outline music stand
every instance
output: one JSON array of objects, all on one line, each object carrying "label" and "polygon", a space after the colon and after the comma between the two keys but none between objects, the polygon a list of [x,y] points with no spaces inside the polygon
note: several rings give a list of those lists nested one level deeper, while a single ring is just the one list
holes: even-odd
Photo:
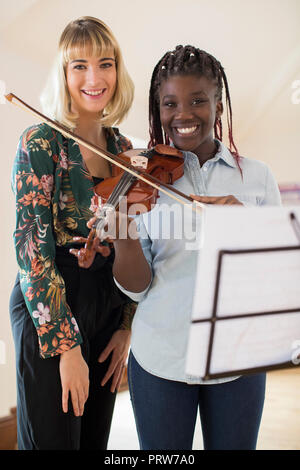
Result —
[{"label": "music stand", "polygon": [[[199,341],[208,335],[208,341],[207,348],[202,349],[206,355],[202,368],[201,379],[207,380],[230,377],[267,371],[296,367],[300,362],[300,348],[292,361],[291,353],[288,360],[276,359],[276,351],[272,357],[268,352],[263,352],[262,341],[255,346],[261,349],[261,357],[269,358],[261,361],[259,366],[250,365],[251,359],[245,359],[245,367],[241,367],[246,351],[243,347],[243,339],[246,345],[252,344],[247,336],[252,324],[253,332],[259,331],[259,324],[262,323],[261,319],[268,317],[274,326],[281,315],[280,325],[290,322],[291,331],[280,331],[270,329],[271,333],[265,330],[266,339],[271,338],[275,331],[275,337],[282,335],[282,344],[287,345],[290,340],[290,348],[294,342],[296,347],[300,347],[300,294],[296,297],[296,305],[292,308],[266,309],[258,311],[248,311],[244,313],[228,312],[220,314],[222,298],[219,293],[222,289],[224,261],[225,258],[228,266],[229,258],[247,256],[248,262],[251,256],[269,254],[281,254],[281,261],[286,256],[291,257],[300,253],[300,225],[296,215],[293,210],[289,215],[290,223],[299,242],[299,245],[241,249],[228,249],[218,250],[217,262],[211,316],[204,318],[193,318],[191,322],[191,332],[194,324],[203,325],[206,331],[199,336]],[[224,332],[229,332],[229,336],[235,345],[237,354],[241,353],[241,360],[232,354],[232,362],[241,366],[232,368],[222,366],[218,341],[224,349]],[[295,258],[300,273],[300,256]],[[293,326],[297,327],[297,332],[291,333]],[[188,355],[188,362],[191,361],[191,349]],[[298,335],[299,340],[295,342],[294,333]],[[195,343],[195,339],[190,334],[190,341]],[[230,326],[224,327],[226,322],[231,322]],[[293,277],[293,268],[289,274]],[[214,367],[214,361],[217,354],[216,362]],[[224,368],[216,372],[217,368]],[[288,338],[283,338],[286,333]],[[253,279],[254,285],[257,280]],[[283,323],[282,318],[286,319]],[[220,342],[223,333],[223,338]]]}]

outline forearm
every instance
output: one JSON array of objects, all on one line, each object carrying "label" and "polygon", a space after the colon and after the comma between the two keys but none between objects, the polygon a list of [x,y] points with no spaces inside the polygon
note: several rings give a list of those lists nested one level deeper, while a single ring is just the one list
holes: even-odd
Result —
[{"label": "forearm", "polygon": [[137,308],[137,302],[129,301],[124,305],[122,316],[122,320],[119,329],[123,330],[127,330],[130,331],[135,313]]},{"label": "forearm", "polygon": [[115,255],[115,259],[113,267],[113,273],[116,280],[123,288],[131,292],[142,292],[147,288],[151,281],[151,271],[148,263],[143,253],[139,240],[130,239],[114,240]]}]

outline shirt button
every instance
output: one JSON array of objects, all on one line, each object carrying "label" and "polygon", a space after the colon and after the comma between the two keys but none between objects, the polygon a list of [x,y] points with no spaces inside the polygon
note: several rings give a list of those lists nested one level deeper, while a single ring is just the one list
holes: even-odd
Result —
[{"label": "shirt button", "polygon": [[207,167],[203,167],[203,171],[206,172],[207,171]]}]

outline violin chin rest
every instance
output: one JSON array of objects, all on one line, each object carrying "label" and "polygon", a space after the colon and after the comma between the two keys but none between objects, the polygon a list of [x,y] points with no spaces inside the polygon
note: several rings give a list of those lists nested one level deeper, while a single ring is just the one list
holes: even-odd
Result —
[{"label": "violin chin rest", "polygon": [[183,153],[179,150],[173,147],[163,144],[157,144],[154,148],[156,152],[157,152],[163,155],[174,156],[181,158],[185,158],[183,157]]}]

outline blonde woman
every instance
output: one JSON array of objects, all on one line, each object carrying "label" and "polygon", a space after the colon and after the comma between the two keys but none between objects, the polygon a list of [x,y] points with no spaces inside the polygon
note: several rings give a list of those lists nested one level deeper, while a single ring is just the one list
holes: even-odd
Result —
[{"label": "blonde woman", "polygon": [[[91,203],[94,193],[94,185],[111,174],[111,168],[105,160],[44,124],[38,124],[27,129],[21,137],[13,169],[13,187],[16,197],[16,228],[14,236],[19,271],[10,302],[11,321],[16,350],[18,413],[18,449],[106,449],[116,394],[120,384],[130,341],[130,321],[136,306],[115,287],[112,274],[113,250],[107,258],[98,253],[90,269],[79,269],[77,260],[69,251],[79,247],[73,242],[88,235],[87,221],[91,218]],[[42,97],[44,112],[84,138],[116,154],[131,147],[131,143],[112,126],[120,123],[129,110],[133,99],[133,84],[125,68],[119,47],[111,31],[102,21],[91,17],[83,17],[69,23],[61,35],[54,71]]]}]

